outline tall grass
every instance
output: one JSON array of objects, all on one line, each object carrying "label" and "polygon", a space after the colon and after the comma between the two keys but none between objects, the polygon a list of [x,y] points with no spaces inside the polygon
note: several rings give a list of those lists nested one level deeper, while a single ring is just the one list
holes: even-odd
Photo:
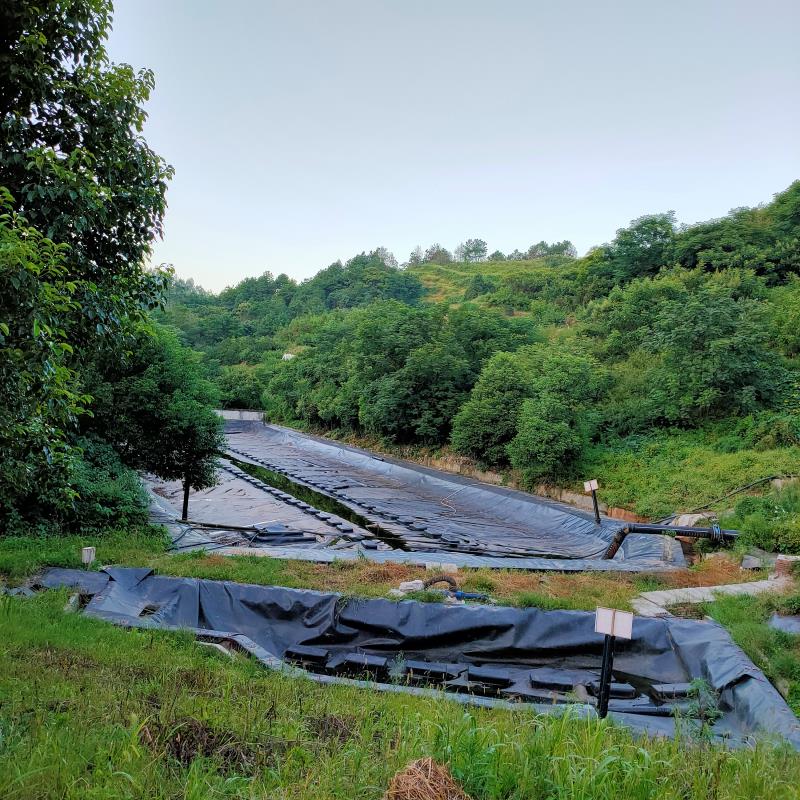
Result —
[{"label": "tall grass", "polygon": [[446,762],[475,800],[690,798],[792,798],[800,781],[800,755],[765,745],[734,753],[695,743],[638,740],[626,731],[600,721],[536,716],[528,711],[468,710],[452,702],[329,686],[267,672],[245,658],[230,659],[197,646],[188,636],[158,631],[125,631],[83,616],[62,613],[66,594],[56,591],[31,599],[1,598],[0,607],[0,796],[9,800],[112,798],[271,798],[315,800],[380,799],[392,775],[412,759],[429,755]]}]

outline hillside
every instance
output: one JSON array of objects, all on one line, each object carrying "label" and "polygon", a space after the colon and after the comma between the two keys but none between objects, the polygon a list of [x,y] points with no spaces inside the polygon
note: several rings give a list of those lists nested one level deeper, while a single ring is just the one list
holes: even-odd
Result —
[{"label": "hillside", "polygon": [[[614,240],[577,259],[569,243],[534,245],[522,259],[497,253],[458,263],[438,244],[400,268],[385,249],[357,256],[344,264],[337,262],[303,283],[268,273],[214,295],[185,282],[175,285],[162,321],[179,328],[186,344],[203,353],[205,368],[218,385],[225,406],[263,408],[274,421],[426,456],[452,453],[528,488],[543,481],[575,487],[589,474],[600,477],[607,502],[655,517],[707,504],[741,485],[769,476],[797,473],[800,456],[798,372],[800,345],[800,183],[795,183],[770,203],[693,226],[678,226],[672,214],[645,215],[618,231]],[[781,535],[788,550],[800,546],[794,527]]]}]

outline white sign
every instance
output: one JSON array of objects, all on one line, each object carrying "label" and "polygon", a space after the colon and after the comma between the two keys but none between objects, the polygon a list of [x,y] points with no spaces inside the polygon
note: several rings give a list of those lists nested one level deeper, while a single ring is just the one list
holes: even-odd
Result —
[{"label": "white sign", "polygon": [[81,551],[81,559],[83,564],[89,566],[95,559],[96,551],[96,547],[84,547]]},{"label": "white sign", "polygon": [[595,632],[630,640],[632,636],[633,613],[607,608],[599,607],[596,609]]},{"label": "white sign", "polygon": [[584,488],[586,493],[590,493],[592,491],[596,491],[599,487],[598,481],[595,479],[594,479],[584,482]]}]

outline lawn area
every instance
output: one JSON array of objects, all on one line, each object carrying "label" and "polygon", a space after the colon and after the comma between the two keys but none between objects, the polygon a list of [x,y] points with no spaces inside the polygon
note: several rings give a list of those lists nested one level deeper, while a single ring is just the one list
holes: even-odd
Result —
[{"label": "lawn area", "polygon": [[731,753],[704,744],[637,740],[626,731],[603,722],[537,716],[528,711],[466,709],[453,702],[330,686],[268,672],[245,658],[231,659],[196,645],[189,636],[158,631],[126,630],[76,614],[64,614],[65,592],[49,592],[31,599],[0,598],[3,646],[0,650],[0,795],[7,800],[119,798],[295,798],[327,800],[381,798],[392,775],[416,757],[431,756],[446,763],[474,800],[548,798],[587,800],[650,798],[795,798],[800,777],[800,755],[766,746]]}]

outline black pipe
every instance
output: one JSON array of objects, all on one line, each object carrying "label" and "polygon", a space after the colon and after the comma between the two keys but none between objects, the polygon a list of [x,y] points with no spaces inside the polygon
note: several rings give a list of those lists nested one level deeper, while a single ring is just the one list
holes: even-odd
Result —
[{"label": "black pipe", "polygon": [[631,533],[641,533],[654,534],[658,533],[673,534],[683,534],[687,536],[698,538],[709,538],[719,541],[725,540],[729,541],[734,540],[739,536],[739,530],[721,529],[717,526],[707,527],[676,526],[657,523],[630,523],[623,528],[616,532],[602,559],[609,560],[615,556],[626,536]]},{"label": "black pipe", "polygon": [[721,529],[715,526],[709,527],[697,527],[668,525],[657,523],[631,523],[625,527],[628,533],[655,533],[659,532],[668,533],[680,533],[699,538],[713,538],[734,539],[739,536],[739,530]]}]

